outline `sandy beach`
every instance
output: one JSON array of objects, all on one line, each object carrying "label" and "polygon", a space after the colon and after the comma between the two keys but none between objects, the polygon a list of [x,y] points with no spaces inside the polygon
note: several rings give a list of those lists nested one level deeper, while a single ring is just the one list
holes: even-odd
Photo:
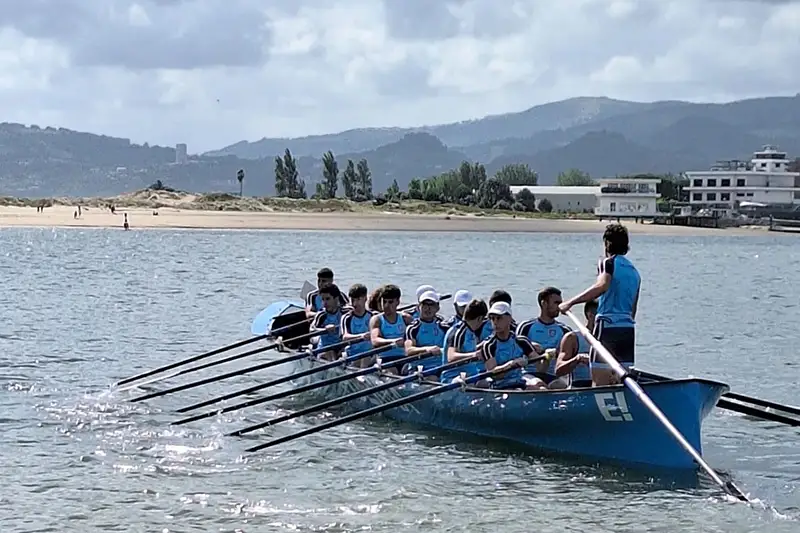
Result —
[{"label": "sandy beach", "polygon": [[[97,207],[83,208],[80,218],[74,218],[75,207],[55,205],[39,213],[35,207],[0,206],[0,227],[83,227],[122,228],[125,213],[127,213],[131,230],[148,229],[231,229],[339,231],[442,231],[467,232],[585,233],[602,233],[607,222],[593,220],[460,215],[417,215],[386,212],[356,213],[339,212],[315,213],[218,211],[190,210],[162,207],[156,210],[151,208],[118,208],[113,215],[108,209]],[[764,234],[762,229],[714,229],[651,225],[625,222],[631,233],[658,235],[745,235]]]}]

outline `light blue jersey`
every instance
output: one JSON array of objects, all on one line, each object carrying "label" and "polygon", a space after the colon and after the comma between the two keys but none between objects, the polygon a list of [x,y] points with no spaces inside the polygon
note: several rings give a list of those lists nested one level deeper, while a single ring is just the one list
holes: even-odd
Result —
[{"label": "light blue jersey", "polygon": [[334,325],[338,328],[332,333],[325,332],[320,334],[317,348],[323,348],[337,343],[341,341],[341,331],[339,327],[343,315],[343,311],[340,307],[335,313],[330,313],[324,309],[316,314],[312,323],[312,329],[323,329],[329,325]]},{"label": "light blue jersey", "polygon": [[[450,328],[447,333],[444,345],[441,364],[444,365],[448,363],[447,354],[450,347],[454,348],[457,353],[468,353],[476,351],[478,344],[487,339],[491,334],[490,329],[485,327],[488,321],[484,321],[476,331],[471,329],[466,322],[462,322],[457,326]],[[476,374],[485,371],[485,366],[483,362],[479,360],[473,360],[456,368],[443,372],[441,378],[441,382],[448,382],[459,375],[463,372],[468,376]]]},{"label": "light blue jersey", "polygon": [[[571,331],[567,326],[560,322],[556,321],[547,324],[537,317],[537,318],[523,322],[517,327],[516,335],[529,339],[531,342],[539,344],[544,349],[559,349],[561,341],[565,335]],[[557,358],[553,357],[550,362],[547,371],[548,374],[555,375],[555,369]],[[536,372],[535,367],[531,366],[526,371],[531,373]]]},{"label": "light blue jersey", "polygon": [[[389,340],[401,339],[405,337],[406,323],[402,315],[398,313],[394,322],[390,322],[383,313],[379,315],[379,325],[380,337]],[[405,356],[405,351],[403,347],[399,346],[395,346],[381,354],[381,358],[388,361],[398,359]]]},{"label": "light blue jersey", "polygon": [[[521,357],[524,355],[529,357],[535,355],[534,349],[529,340],[523,337],[518,337],[512,332],[507,340],[501,340],[494,334],[484,343],[481,352],[481,357],[484,362],[494,357],[498,367],[510,361]],[[514,368],[498,378],[494,380],[493,388],[525,388],[525,383],[522,377],[522,369],[518,368]]]},{"label": "light blue jersey", "polygon": [[641,279],[639,272],[627,257],[619,255],[615,255],[600,260],[598,264],[598,274],[605,273],[610,275],[611,279],[610,285],[604,294],[599,297],[596,320],[602,321],[605,328],[615,328],[619,327],[632,328],[636,325],[633,316],[634,307],[640,287]]},{"label": "light blue jersey", "polygon": [[[307,294],[306,299],[306,306],[310,306],[312,311],[318,312],[324,309],[322,298],[317,288]],[[344,307],[350,304],[348,297],[344,293],[340,293],[340,297],[339,298],[341,307]]]},{"label": "light blue jersey", "polygon": [[[369,332],[369,324],[374,313],[367,309],[362,316],[358,316],[351,310],[344,315],[341,320],[340,329],[343,336],[348,334],[353,335],[363,334]],[[368,340],[364,340],[348,345],[345,351],[347,356],[356,355],[368,351],[372,349],[372,343]]]},{"label": "light blue jersey", "polygon": [[[421,320],[417,320],[407,327],[405,333],[405,341],[410,340],[414,341],[414,346],[419,347],[423,347],[442,346],[446,332],[445,325],[439,320],[435,319],[429,322]],[[437,356],[430,356],[420,360],[412,366],[416,367],[420,365],[425,369],[433,368],[439,366],[440,358]]]}]

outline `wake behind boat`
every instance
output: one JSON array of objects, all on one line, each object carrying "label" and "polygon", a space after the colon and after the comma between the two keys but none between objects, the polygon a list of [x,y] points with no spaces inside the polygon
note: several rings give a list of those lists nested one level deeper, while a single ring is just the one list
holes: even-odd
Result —
[{"label": "wake behind boat", "polygon": [[[622,384],[610,386],[579,389],[536,391],[499,391],[468,386],[440,394],[385,411],[388,418],[443,430],[513,442],[535,450],[588,460],[641,467],[683,470],[696,470],[696,464],[643,405]],[[694,378],[645,383],[642,387],[696,449],[701,450],[701,430],[703,421],[729,387],[721,382]],[[359,410],[377,406],[442,385],[436,380],[424,379],[394,387],[385,392],[350,401],[350,407]],[[386,373],[380,373],[320,388],[326,398],[334,399],[402,377]],[[264,322],[268,310],[272,317],[268,322],[270,331],[302,320],[304,311],[302,301],[281,301],[271,304],[259,317]],[[352,367],[339,368],[313,374],[306,379],[294,381],[296,385],[319,382],[359,370]],[[296,372],[318,367],[329,362],[316,357],[305,357],[294,362]],[[309,331],[305,322],[284,333],[288,337],[295,337]],[[286,345],[287,353],[302,353],[305,347],[300,343],[290,343]]]}]

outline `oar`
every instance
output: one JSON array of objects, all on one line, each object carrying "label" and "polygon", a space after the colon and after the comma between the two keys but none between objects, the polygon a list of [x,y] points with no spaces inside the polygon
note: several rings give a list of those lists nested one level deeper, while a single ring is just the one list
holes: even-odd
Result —
[{"label": "oar", "polygon": [[[313,390],[381,371],[386,367],[404,364],[425,356],[424,354],[420,354],[403,358],[387,363],[382,363],[379,357],[374,365],[354,371],[341,374],[328,379],[310,383],[299,387],[282,391],[263,397],[258,398],[230,406],[220,410],[207,412],[206,413],[174,422],[173,425],[179,425],[221,414],[288,397]],[[384,350],[391,347],[391,345],[387,345],[374,350]]]},{"label": "oar", "polygon": [[144,378],[182,366],[228,351],[271,337],[305,322],[309,322],[313,319],[309,318],[280,328],[267,334],[258,335],[241,341],[212,350],[208,352],[144,372],[115,382],[112,386],[117,387]]},{"label": "oar", "polygon": [[605,347],[592,334],[588,329],[575,315],[571,310],[565,313],[572,320],[600,358],[605,362],[642,403],[659,421],[678,443],[712,479],[716,483],[727,493],[745,502],[750,502],[746,495],[730,481],[724,481],[708,463],[704,460],[696,449],[692,446],[659,408],[655,404],[640,386]]},{"label": "oar", "polygon": [[[228,434],[227,436],[239,436],[266,427],[271,426],[332,407],[346,403],[353,400],[386,390],[448,370],[455,368],[471,361],[472,357],[449,363],[438,367],[416,372],[402,378],[389,380],[378,385],[320,403],[298,411],[274,418],[264,422],[246,427]],[[410,356],[399,360],[385,363],[380,366],[393,366],[413,360],[419,356]],[[544,358],[544,355],[528,361],[533,362]]]},{"label": "oar", "polygon": [[[766,408],[770,408],[797,415],[800,415],[800,408],[788,405],[773,402],[753,397],[735,393],[728,392],[721,395],[726,398],[730,398],[744,403],[748,403]],[[662,381],[673,379],[666,376],[655,374],[648,372],[636,370],[636,374],[646,378]]]},{"label": "oar", "polygon": [[[354,340],[340,342],[310,351],[302,351],[286,357],[247,367],[227,373],[180,385],[159,391],[154,392],[134,398],[129,401],[138,402],[197,387],[218,381],[283,364],[345,346],[354,341]],[[317,332],[307,334],[307,337],[315,336],[320,333]],[[299,338],[292,340],[302,340]]]},{"label": "oar", "polygon": [[[430,397],[472,384],[497,374],[497,369],[480,373],[464,378],[457,378],[454,382],[433,387],[427,390],[401,398],[354,413],[286,436],[271,440],[265,443],[246,449],[247,452],[253,452],[268,448],[347,423]],[[421,372],[407,377],[419,379]],[[532,363],[545,357],[541,356],[528,361]]]},{"label": "oar", "polygon": [[[769,421],[781,423],[795,427],[800,427],[800,420],[746,405],[738,402],[739,397],[748,398],[754,405],[763,405],[787,412],[791,413],[794,408],[790,406],[785,406],[764,400],[761,400],[733,393],[730,397],[737,400],[737,402],[721,399],[717,402],[717,406],[721,408]],[[658,381],[662,381],[671,380],[671,378],[638,370],[634,370],[632,373],[647,379]],[[722,396],[728,396],[728,392]]]},{"label": "oar", "polygon": [[[386,345],[365,352],[338,359],[330,362],[274,379],[270,381],[249,387],[178,409],[177,413],[185,413],[190,411],[237,397],[282,384],[287,382],[351,363],[386,351],[394,347],[393,345]],[[346,342],[363,342],[356,339]]]}]

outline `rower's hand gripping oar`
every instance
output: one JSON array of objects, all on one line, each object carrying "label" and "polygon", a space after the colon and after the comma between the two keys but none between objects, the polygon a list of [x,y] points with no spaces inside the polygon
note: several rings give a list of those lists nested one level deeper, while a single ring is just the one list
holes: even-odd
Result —
[{"label": "rower's hand gripping oar", "polygon": [[724,481],[708,463],[704,460],[696,449],[692,446],[659,408],[655,404],[640,386],[605,347],[596,339],[585,325],[576,317],[572,311],[566,311],[566,315],[574,322],[583,336],[590,344],[599,357],[603,360],[642,403],[659,421],[678,443],[712,479],[716,483],[728,494],[744,502],[750,502],[746,495],[730,481]]},{"label": "rower's hand gripping oar", "polygon": [[[297,439],[321,431],[414,402],[459,388],[464,388],[468,385],[496,375],[500,373],[496,368],[492,370],[480,373],[467,377],[458,377],[452,383],[436,386],[424,391],[404,397],[354,413],[350,415],[282,437],[274,439],[262,444],[246,449],[247,452],[253,452]],[[426,373],[418,371],[406,378],[419,379]],[[545,358],[545,355],[527,360],[532,363]],[[405,380],[389,383],[396,386],[406,382]],[[497,393],[503,393],[499,389]]]},{"label": "rower's hand gripping oar", "polygon": [[150,370],[115,382],[112,387],[116,388],[153,375],[170,370],[238,348],[267,338],[272,337],[298,325],[312,321],[311,317],[277,329],[267,334],[259,335],[240,341],[179,361]]},{"label": "rower's hand gripping oar", "polygon": [[[380,358],[375,365],[352,372],[348,372],[328,379],[310,383],[293,389],[289,389],[266,396],[243,402],[220,409],[207,412],[173,422],[172,425],[180,425],[223,414],[283,398],[361,376],[380,370]],[[347,364],[356,360],[377,355],[391,349],[393,345],[385,345],[374,349],[307,370],[274,380],[263,385],[268,387],[301,377],[326,370],[333,367]],[[178,410],[178,412],[185,412],[200,407],[200,403]],[[411,356],[408,360],[417,359],[424,355]],[[217,403],[215,398],[211,403]]]},{"label": "rower's hand gripping oar", "polygon": [[[350,401],[403,385],[433,375],[462,366],[478,357],[474,356],[426,370],[419,370],[409,375],[387,381],[375,386],[361,390],[311,406],[301,410],[274,418],[264,422],[246,427],[228,434],[227,436],[238,436],[293,419],[346,403]],[[385,367],[397,366],[418,359],[420,355],[416,355],[385,363],[378,363],[366,373],[380,371]],[[547,356],[539,356],[529,360],[529,364],[543,359]],[[498,370],[493,370],[492,375],[496,374]]]},{"label": "rower's hand gripping oar", "polygon": [[[309,356],[309,352],[303,351],[291,355],[286,357],[243,368],[223,374],[184,384],[158,391],[150,393],[131,399],[132,402],[137,402],[178,392],[241,375],[298,360]],[[316,349],[311,352],[313,354],[319,354],[345,345],[352,341],[342,341],[344,342]],[[319,331],[315,331],[297,337],[284,342],[294,342],[304,340],[319,335]],[[275,346],[264,348],[267,349],[277,347],[283,343],[279,342]]]},{"label": "rower's hand gripping oar", "polygon": [[[317,366],[274,379],[270,381],[249,387],[178,409],[177,413],[184,413],[207,406],[278,385],[303,377],[348,364],[385,351],[395,346],[387,345],[363,353],[347,356],[343,355],[339,358],[333,361]],[[321,350],[328,351],[337,349],[353,343],[364,341],[355,338],[332,345],[328,346]],[[309,350],[307,356],[312,357],[317,354]]]}]

